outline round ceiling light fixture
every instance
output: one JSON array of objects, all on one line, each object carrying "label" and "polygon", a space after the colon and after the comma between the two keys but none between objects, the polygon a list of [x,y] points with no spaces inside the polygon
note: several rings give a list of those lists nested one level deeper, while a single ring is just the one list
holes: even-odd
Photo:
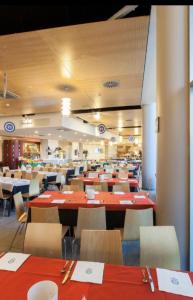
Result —
[{"label": "round ceiling light fixture", "polygon": [[103,83],[103,86],[107,88],[114,88],[119,86],[119,81],[115,81],[111,80],[113,81],[107,81]]}]

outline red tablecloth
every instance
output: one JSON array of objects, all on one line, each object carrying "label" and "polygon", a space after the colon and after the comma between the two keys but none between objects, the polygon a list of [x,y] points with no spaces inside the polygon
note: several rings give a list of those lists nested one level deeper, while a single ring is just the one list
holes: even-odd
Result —
[{"label": "red tablecloth", "polygon": [[[52,196],[46,199],[36,198],[26,204],[30,207],[33,206],[39,207],[43,207],[58,206],[59,209],[78,209],[78,207],[92,207],[105,206],[107,210],[114,210],[119,211],[124,210],[127,208],[136,209],[155,208],[155,204],[149,197],[148,199],[147,193],[143,192],[134,192],[126,193],[123,195],[116,195],[110,192],[99,192],[99,194],[95,195],[95,199],[102,202],[99,204],[87,204],[87,198],[85,192],[75,192],[72,194],[64,194],[60,192],[48,191],[43,194],[48,194]],[[63,199],[66,201],[61,204],[55,204],[50,202],[56,199]],[[120,200],[130,200],[136,202],[132,204],[120,204]],[[146,198],[137,199],[134,197],[137,195],[144,195]]]},{"label": "red tablecloth", "polygon": [[[64,260],[35,257],[30,256],[24,263],[17,272],[5,271],[0,271],[0,300],[27,300],[27,292],[32,285],[39,281],[48,280],[54,281],[58,285],[59,293],[58,300],[81,300],[84,294],[87,300],[113,300],[117,299],[126,300],[130,299],[133,300],[174,300],[191,299],[191,298],[158,291],[156,271],[151,269],[151,273],[155,284],[155,292],[152,293],[148,284],[142,282],[142,275],[140,267],[116,266],[115,265],[105,264],[103,280],[103,284],[96,284],[76,282],[69,279],[65,284],[61,284],[64,275],[60,271],[64,265]],[[189,273],[192,280],[193,278],[193,273]]]},{"label": "red tablecloth", "polygon": [[[97,175],[101,175],[106,174],[109,172],[101,171],[97,172],[97,171],[95,172],[99,174]],[[119,173],[120,172],[113,171],[112,174],[113,177],[117,177]],[[132,172],[128,172],[128,178],[132,178],[133,177],[133,173]],[[90,173],[94,173],[91,171],[87,171],[83,173],[87,176],[89,172]]]},{"label": "red tablecloth", "polygon": [[77,177],[72,180],[74,180],[79,179],[83,181],[85,185],[86,184],[98,184],[96,183],[100,184],[100,182],[107,182],[108,185],[111,186],[115,184],[117,184],[123,182],[129,182],[130,187],[140,188],[139,187],[139,183],[137,179],[121,179],[117,178],[105,179],[101,181],[100,180],[99,178],[93,178],[81,177]]}]

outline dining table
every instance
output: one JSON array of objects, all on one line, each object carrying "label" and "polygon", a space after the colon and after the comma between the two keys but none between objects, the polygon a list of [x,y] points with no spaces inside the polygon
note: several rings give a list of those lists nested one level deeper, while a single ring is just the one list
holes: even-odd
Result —
[{"label": "dining table", "polygon": [[106,178],[102,179],[97,177],[90,177],[78,176],[75,178],[72,179],[75,180],[79,180],[83,181],[85,187],[85,185],[88,185],[99,184],[103,182],[106,182],[108,186],[109,191],[113,191],[112,190],[113,185],[117,184],[122,183],[128,182],[130,186],[130,190],[133,192],[138,191],[139,189],[139,181],[136,179],[132,178],[128,179],[112,178]]},{"label": "dining table", "polygon": [[[104,264],[103,278],[101,284],[77,281],[71,279],[72,274],[77,264],[76,260],[72,269],[66,282],[62,284],[65,274],[61,272],[65,264],[65,260],[56,258],[49,258],[34,256],[29,256],[17,271],[10,271],[0,270],[0,286],[1,294],[0,299],[5,300],[27,300],[27,293],[32,286],[38,282],[48,280],[54,282],[58,287],[58,300],[114,300],[118,299],[125,300],[131,299],[132,300],[187,300],[191,297],[181,296],[167,292],[159,291],[158,282],[156,269],[150,268],[151,275],[155,286],[155,291],[152,293],[149,282],[143,282],[142,270],[145,268],[137,266],[128,266],[122,265]],[[191,280],[193,280],[193,272],[185,272],[189,274]]]},{"label": "dining table", "polygon": [[133,192],[123,193],[101,192],[95,192],[95,199],[93,200],[88,199],[87,195],[84,191],[79,191],[75,192],[71,191],[62,192],[58,191],[47,191],[43,193],[43,194],[28,202],[27,205],[29,209],[28,214],[28,220],[31,221],[31,207],[50,207],[57,206],[59,210],[60,221],[63,225],[70,226],[77,226],[78,207],[91,208],[105,206],[106,210],[106,218],[107,228],[120,227],[124,227],[124,221],[126,209],[142,209],[153,208],[155,216],[156,204],[149,197],[149,193],[145,192]]}]

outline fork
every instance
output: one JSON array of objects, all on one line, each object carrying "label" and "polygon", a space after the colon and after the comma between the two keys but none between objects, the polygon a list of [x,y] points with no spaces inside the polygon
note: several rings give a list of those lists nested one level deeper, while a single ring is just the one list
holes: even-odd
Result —
[{"label": "fork", "polygon": [[62,270],[61,268],[61,273],[64,273],[66,270],[67,265],[69,261],[70,260],[66,260],[65,264],[64,265]]},{"label": "fork", "polygon": [[143,269],[142,268],[142,273],[143,277],[142,281],[145,283],[148,283],[148,279],[147,279],[145,270]]}]

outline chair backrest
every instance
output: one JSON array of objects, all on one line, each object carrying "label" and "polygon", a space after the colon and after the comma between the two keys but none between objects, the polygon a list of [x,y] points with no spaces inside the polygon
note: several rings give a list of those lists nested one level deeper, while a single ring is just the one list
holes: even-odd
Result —
[{"label": "chair backrest", "polygon": [[14,173],[14,178],[16,178],[21,179],[22,175],[22,172],[20,171],[18,171]]},{"label": "chair backrest", "polygon": [[99,175],[99,177],[101,180],[106,179],[111,179],[112,177],[112,173],[106,173]]},{"label": "chair backrest", "polygon": [[5,173],[5,172],[10,170],[9,166],[4,166],[6,167],[2,167],[3,173]]},{"label": "chair backrest", "polygon": [[80,256],[80,260],[89,261],[101,262],[115,264],[123,264],[122,249],[120,230],[83,230],[81,236]]},{"label": "chair backrest", "polygon": [[113,185],[113,192],[126,192],[124,193],[130,192],[130,186],[128,182],[123,182],[125,183],[121,183]]},{"label": "chair backrest", "polygon": [[99,174],[96,172],[88,172],[88,178],[98,178]]},{"label": "chair backrest", "polygon": [[16,213],[16,217],[18,221],[21,216],[25,211],[25,209],[23,199],[21,192],[19,192],[13,195],[15,207]]},{"label": "chair backrest", "polygon": [[0,182],[0,199],[3,199],[3,193],[2,184]]},{"label": "chair backrest", "polygon": [[80,191],[79,185],[63,185],[61,191],[72,191],[77,192],[75,191]]},{"label": "chair backrest", "polygon": [[12,173],[10,171],[6,171],[6,175],[4,176],[8,177],[11,177]]},{"label": "chair backrest", "polygon": [[128,179],[128,172],[123,171],[119,171],[118,174],[118,176],[117,177],[121,179]]},{"label": "chair backrest", "polygon": [[32,179],[36,178],[37,174],[38,176],[38,171],[30,173],[32,174]]},{"label": "chair backrest", "polygon": [[37,256],[60,258],[62,257],[62,226],[61,224],[47,223],[28,223],[25,236],[24,245],[24,253],[28,253]]},{"label": "chair backrest", "polygon": [[32,179],[30,180],[29,191],[29,195],[31,196],[35,195],[33,196],[40,194],[40,190],[39,179],[37,178]]},{"label": "chair backrest", "polygon": [[31,207],[31,222],[36,223],[60,223],[59,215],[58,211],[58,207],[54,206],[55,207],[38,208],[40,207]]},{"label": "chair backrest", "polygon": [[140,266],[147,266],[155,268],[157,267],[162,268],[173,269],[180,270],[180,258],[179,247],[177,238],[174,226],[146,226],[144,227],[140,227]]},{"label": "chair backrest", "polygon": [[85,191],[90,190],[88,189],[92,189],[96,191],[102,191],[102,187],[101,184],[95,184],[93,185],[86,185],[85,187]]},{"label": "chair backrest", "polygon": [[24,179],[31,180],[32,178],[32,174],[27,172],[22,172],[22,178]]},{"label": "chair backrest", "polygon": [[89,208],[83,208],[79,207],[78,210],[77,228],[76,233],[76,238],[80,238],[81,236],[81,231],[84,229],[90,229],[94,230],[96,229],[105,230],[106,228],[106,220],[105,207]]},{"label": "chair backrest", "polygon": [[71,181],[71,185],[76,185],[80,188],[78,189],[84,191],[84,182],[82,180],[76,179],[72,179]]},{"label": "chair backrest", "polygon": [[74,175],[76,176],[80,175],[80,167],[78,166],[75,167],[75,171]]},{"label": "chair backrest", "polygon": [[100,182],[101,188],[102,191],[107,192],[108,192],[108,183],[106,182]]},{"label": "chair backrest", "polygon": [[56,179],[56,183],[61,183],[62,173],[57,173]]},{"label": "chair backrest", "polygon": [[153,209],[151,208],[147,208],[149,209],[126,209],[125,219],[124,224],[123,236],[123,240],[139,240],[140,238],[140,226],[153,226]]}]

